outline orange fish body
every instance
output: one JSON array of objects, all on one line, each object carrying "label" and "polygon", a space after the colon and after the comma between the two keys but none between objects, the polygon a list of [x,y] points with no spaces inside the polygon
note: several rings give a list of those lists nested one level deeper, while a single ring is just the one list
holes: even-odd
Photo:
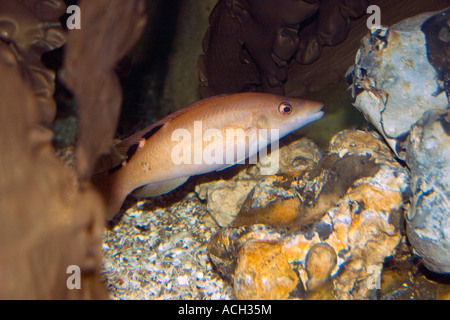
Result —
[{"label": "orange fish body", "polygon": [[[144,186],[140,191],[140,195],[155,196],[169,192],[182,184],[191,176],[221,170],[252,156],[272,142],[260,138],[269,131],[276,134],[277,140],[309,123],[319,119],[323,116],[322,103],[264,93],[239,93],[214,97],[198,101],[168,116],[149,127],[134,134],[120,143],[117,147],[126,155],[126,159],[113,168],[93,176],[93,182],[105,196],[108,204],[108,218],[112,218],[119,210],[126,196],[134,190]],[[236,150],[245,144],[243,154]],[[229,132],[246,134],[233,136]],[[260,142],[256,146],[252,141]]]}]

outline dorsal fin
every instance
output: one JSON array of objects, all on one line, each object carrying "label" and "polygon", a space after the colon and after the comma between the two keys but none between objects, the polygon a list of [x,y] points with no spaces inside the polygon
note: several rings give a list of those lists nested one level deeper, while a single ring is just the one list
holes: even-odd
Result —
[{"label": "dorsal fin", "polygon": [[112,173],[118,170],[131,159],[138,149],[144,145],[142,144],[157,132],[167,123],[185,113],[188,112],[202,104],[209,103],[229,95],[230,94],[223,94],[200,100],[170,114],[148,127],[135,133],[114,146],[114,148],[116,155],[110,157],[113,164],[109,171]]},{"label": "dorsal fin", "polygon": [[[142,143],[142,139],[147,140],[154,134],[162,127],[164,126],[164,123],[157,122],[151,126],[139,131],[136,133],[125,139],[116,145],[115,144],[115,148],[118,153],[123,156],[129,160],[136,150],[140,143]],[[131,148],[136,148],[133,152],[129,153]]]},{"label": "dorsal fin", "polygon": [[161,125],[157,125],[153,127],[147,132],[141,137],[147,140],[163,126],[163,124],[159,124]]},{"label": "dorsal fin", "polygon": [[139,145],[142,139],[147,140],[153,135],[167,123],[172,120],[185,113],[199,106],[199,105],[214,101],[229,95],[227,94],[223,94],[197,101],[185,107],[170,114],[148,127],[144,129],[137,132],[116,145],[115,147],[118,153],[129,160],[129,152],[130,148],[137,144]]}]

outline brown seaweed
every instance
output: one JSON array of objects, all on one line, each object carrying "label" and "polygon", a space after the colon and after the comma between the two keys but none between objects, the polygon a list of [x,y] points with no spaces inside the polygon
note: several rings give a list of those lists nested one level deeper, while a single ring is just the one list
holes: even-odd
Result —
[{"label": "brown seaweed", "polygon": [[[0,299],[30,299],[107,298],[105,287],[100,281],[101,253],[101,241],[105,225],[104,214],[105,210],[101,197],[93,187],[85,183],[99,154],[110,148],[121,102],[121,90],[113,70],[114,66],[138,38],[145,22],[144,1],[139,0],[133,1],[81,1],[82,18],[82,29],[69,31],[69,40],[65,60],[65,68],[62,75],[78,102],[80,121],[77,155],[77,166],[79,175],[55,156],[52,144],[52,133],[47,127],[55,118],[56,106],[53,96],[56,75],[41,63],[42,54],[63,45],[66,35],[59,20],[67,8],[62,0],[1,0],[0,5]],[[80,291],[69,284],[76,284],[76,268],[79,268]]]},{"label": "brown seaweed", "polygon": [[[102,212],[102,204],[98,195],[91,188],[79,193],[73,173],[55,157],[51,143],[52,133],[41,124],[38,100],[26,81],[22,78],[19,65],[13,63],[15,56],[4,43],[0,42],[0,131],[0,299],[106,298],[105,291],[98,278],[101,261],[100,243],[104,224]],[[73,264],[79,266],[81,271],[81,288],[86,290],[68,290],[66,283],[69,276],[66,269]]]},{"label": "brown seaweed", "polygon": [[139,38],[146,22],[145,9],[145,4],[143,0],[124,1],[118,0],[105,0],[87,1],[79,1],[82,14],[82,28],[69,33],[64,67],[60,74],[65,83],[73,93],[77,101],[79,110],[79,132],[76,153],[76,165],[79,176],[83,180],[89,179],[97,159],[101,154],[110,151],[119,116],[122,99],[122,94],[119,81],[114,69],[118,61],[125,56],[131,47]]},{"label": "brown seaweed", "polygon": [[0,3],[0,40],[8,46],[10,51],[14,56],[13,61],[19,66],[22,76],[32,88],[37,99],[40,113],[40,122],[45,125],[49,125],[54,119],[56,112],[56,105],[53,99],[53,95],[55,87],[55,76],[54,72],[46,68],[41,61],[41,55],[45,52],[52,50],[61,46],[65,43],[65,33],[61,25],[58,20],[65,11],[65,6],[63,1],[59,0],[2,0]]}]

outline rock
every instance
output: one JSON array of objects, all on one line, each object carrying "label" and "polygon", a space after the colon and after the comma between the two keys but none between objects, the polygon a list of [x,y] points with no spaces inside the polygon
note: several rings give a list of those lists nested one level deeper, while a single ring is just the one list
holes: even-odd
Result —
[{"label": "rock", "polygon": [[232,181],[221,180],[211,184],[209,183],[196,186],[196,192],[201,200],[207,200],[207,209],[212,215],[219,226],[228,226],[238,214],[245,200],[257,182],[256,180],[238,180]]},{"label": "rock", "polygon": [[443,285],[438,289],[437,296],[437,300],[450,300],[450,287],[449,285],[445,286]]},{"label": "rock", "polygon": [[411,189],[413,193],[410,211],[406,214],[408,238],[418,255],[422,257],[426,266],[433,271],[443,273],[450,273],[450,147],[450,113],[437,110],[430,110],[414,127],[410,133],[407,151],[406,160],[411,171]]},{"label": "rock", "polygon": [[391,27],[383,27],[372,29],[369,35],[363,38],[361,46],[356,56],[355,64],[347,71],[347,81],[350,86],[349,91],[354,104],[377,129],[384,137],[394,151],[398,153],[400,147],[396,145],[408,134],[412,127],[423,115],[426,111],[434,108],[443,110],[447,108],[448,102],[445,94],[436,94],[441,91],[436,80],[436,72],[428,57],[426,35],[421,28],[425,21],[436,13],[424,13],[396,24]]},{"label": "rock", "polygon": [[284,299],[288,298],[290,292],[296,288],[299,278],[292,268],[289,263],[288,258],[282,249],[282,243],[277,242],[251,241],[244,244],[239,253],[237,267],[235,271],[234,282],[234,290],[235,294],[238,299]]},{"label": "rock", "polygon": [[354,106],[359,109],[384,137],[394,152],[405,161],[411,172],[411,190],[413,195],[407,217],[408,237],[416,252],[431,271],[442,273],[450,273],[450,192],[449,188],[450,146],[448,123],[448,115],[450,86],[448,79],[450,72],[450,45],[448,17],[450,7],[440,12],[425,13],[400,22],[391,27],[383,27],[372,29],[370,34],[363,39],[354,64],[347,73],[347,79]]},{"label": "rock", "polygon": [[354,55],[359,47],[361,37],[367,32],[367,20],[373,17],[365,14],[369,4],[378,6],[382,13],[382,23],[392,24],[411,16],[425,11],[441,10],[449,5],[447,1],[439,0],[409,0],[406,5],[404,1],[376,0],[296,1],[274,0],[235,0],[231,2],[227,0],[219,0],[210,17],[210,26],[206,33],[203,41],[204,55],[199,57],[199,77],[202,96],[205,97],[226,92],[253,91],[279,92],[284,89],[287,96],[302,96],[309,92],[323,89],[339,81],[345,74],[346,70],[354,59]]},{"label": "rock", "polygon": [[[396,161],[393,154],[377,134],[358,131],[343,131],[332,139],[329,149],[319,163],[312,163],[295,173],[290,184],[285,185],[284,192],[299,202],[294,219],[288,214],[284,225],[269,219],[264,220],[270,211],[282,212],[282,202],[273,201],[263,209],[256,207],[246,212],[242,211],[231,226],[236,226],[236,221],[240,222],[237,227],[223,228],[209,243],[209,255],[220,272],[233,280],[236,294],[247,299],[292,297],[307,298],[330,298],[331,282],[333,286],[332,297],[340,299],[369,298],[374,291],[373,282],[377,283],[385,258],[392,255],[400,241],[400,218],[403,208],[403,197],[408,192],[409,172]],[[277,194],[282,194],[277,185],[284,176],[264,178],[266,195],[275,189]],[[278,275],[268,279],[269,270],[279,264],[286,276],[292,274],[288,267],[295,272],[300,280],[295,284],[295,276],[284,278]],[[273,292],[267,293],[264,285],[265,281],[271,282]],[[258,183],[246,202],[255,199]],[[307,283],[307,290],[305,294],[303,284]],[[262,267],[263,260],[268,269]],[[329,293],[322,293],[317,290],[324,290]],[[262,200],[258,204],[267,205]],[[279,250],[274,255],[275,247]],[[293,210],[288,206],[287,211]]]},{"label": "rock", "polygon": [[[354,62],[355,55],[360,46],[361,40],[367,33],[367,21],[373,17],[370,13],[357,19],[351,19],[351,27],[347,37],[342,43],[328,47],[324,47],[318,60],[310,64],[294,64],[289,68],[288,79],[285,85],[285,91],[288,96],[300,96],[304,94],[306,90],[311,91],[328,90],[330,85],[345,77],[346,71],[350,65]],[[424,12],[441,10],[449,5],[449,1],[435,0],[424,1],[422,0],[409,0],[409,2],[385,0],[370,0],[365,7],[367,9],[369,5],[377,5],[381,11],[381,22],[386,25],[392,25],[407,18]]]},{"label": "rock", "polygon": [[[301,203],[298,197],[297,197],[294,189],[287,191],[283,190],[280,194],[275,193],[277,192],[276,185],[271,188],[273,197],[267,199],[267,193],[263,192],[262,197],[255,195],[255,191],[247,197],[247,200],[236,219],[232,222],[231,226],[242,226],[260,223],[272,226],[287,227],[291,225],[299,216]],[[248,203],[262,203],[266,202],[264,206],[253,206]],[[259,187],[259,183],[255,188]]]},{"label": "rock", "polygon": [[[293,198],[294,196],[293,192],[283,187],[284,184],[290,185],[289,179],[276,176],[267,176],[261,175],[260,166],[262,165],[258,162],[256,166],[246,167],[236,175],[230,179],[224,179],[197,184],[195,190],[200,199],[206,201],[207,208],[218,224],[223,227],[229,226],[235,219],[244,206],[244,203],[252,209],[258,207],[265,206],[275,201],[280,197],[284,199]],[[312,141],[305,138],[298,140],[293,140],[287,139],[279,151],[280,152],[279,173],[285,173],[288,177],[292,172],[303,170],[309,165],[316,162],[320,159],[320,150]],[[249,194],[253,191],[253,196],[248,198]]]},{"label": "rock", "polygon": [[315,289],[324,283],[330,278],[331,274],[335,267],[337,262],[337,258],[336,253],[330,245],[326,243],[319,243],[312,246],[307,255],[305,265],[306,271],[308,276],[308,280],[307,285],[308,290],[313,290]]},{"label": "rock", "polygon": [[240,248],[239,240],[242,235],[248,232],[247,228],[241,227],[243,228],[222,228],[218,230],[210,240],[208,244],[208,251],[210,259],[215,266],[220,275],[227,280],[232,280],[232,276],[234,273],[236,266],[236,258]]}]

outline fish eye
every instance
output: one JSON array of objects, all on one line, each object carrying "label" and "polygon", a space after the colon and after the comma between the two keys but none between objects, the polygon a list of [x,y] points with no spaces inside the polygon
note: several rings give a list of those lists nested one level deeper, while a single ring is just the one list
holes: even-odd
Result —
[{"label": "fish eye", "polygon": [[292,112],[292,107],[290,103],[288,102],[283,102],[279,105],[278,109],[279,113],[283,115],[290,115]]}]

